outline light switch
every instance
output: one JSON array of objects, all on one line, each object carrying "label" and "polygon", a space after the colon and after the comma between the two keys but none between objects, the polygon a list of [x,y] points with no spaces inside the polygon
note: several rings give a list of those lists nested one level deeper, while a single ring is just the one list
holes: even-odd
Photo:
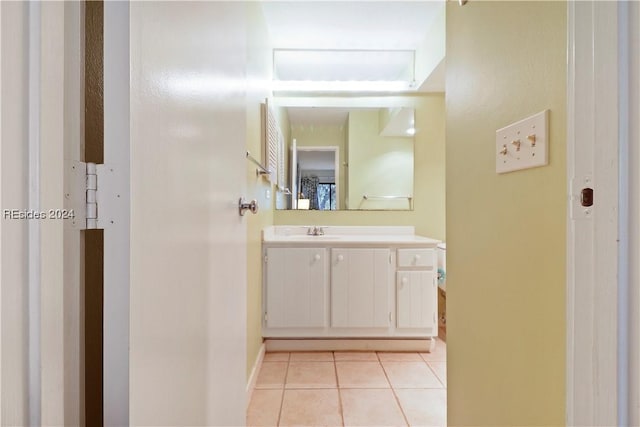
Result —
[{"label": "light switch", "polygon": [[549,109],[512,124],[496,131],[496,145],[495,149],[496,161],[496,173],[505,173],[519,170],[548,165],[548,123]]}]

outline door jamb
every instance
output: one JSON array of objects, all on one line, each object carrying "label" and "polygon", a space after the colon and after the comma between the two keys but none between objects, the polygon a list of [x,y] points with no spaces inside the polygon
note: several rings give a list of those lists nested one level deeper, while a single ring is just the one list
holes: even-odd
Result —
[{"label": "door jamb", "polygon": [[[629,322],[621,301],[628,301],[626,247],[619,240],[620,233],[625,233],[625,220],[628,207],[625,196],[629,183],[623,156],[626,142],[623,129],[625,110],[623,93],[624,84],[625,51],[628,47],[628,33],[620,32],[625,26],[619,22],[624,13],[615,2],[568,2],[567,152],[568,196],[567,243],[567,302],[566,417],[567,425],[625,425],[628,420],[627,390],[623,379],[628,376],[626,327]],[[594,189],[596,203],[591,209],[581,207],[579,199],[580,188],[588,185]]]}]

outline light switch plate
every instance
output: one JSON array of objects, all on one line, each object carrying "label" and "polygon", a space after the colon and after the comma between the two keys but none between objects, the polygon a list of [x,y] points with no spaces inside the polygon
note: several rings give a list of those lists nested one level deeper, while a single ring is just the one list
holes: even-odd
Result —
[{"label": "light switch plate", "polygon": [[505,173],[525,169],[548,165],[548,122],[549,110],[545,110],[541,112],[505,127],[496,131],[496,173]]}]

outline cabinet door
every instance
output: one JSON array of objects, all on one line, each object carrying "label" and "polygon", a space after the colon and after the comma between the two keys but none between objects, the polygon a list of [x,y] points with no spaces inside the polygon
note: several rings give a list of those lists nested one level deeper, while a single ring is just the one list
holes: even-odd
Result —
[{"label": "cabinet door", "polygon": [[326,248],[267,248],[266,280],[266,327],[322,327],[326,325],[327,291],[327,274]]},{"label": "cabinet door", "polygon": [[436,324],[437,302],[437,289],[434,271],[401,271],[397,273],[397,328],[431,328],[435,331]]},{"label": "cabinet door", "polygon": [[390,284],[390,249],[332,249],[331,256],[331,327],[388,327],[390,322],[389,292]]}]

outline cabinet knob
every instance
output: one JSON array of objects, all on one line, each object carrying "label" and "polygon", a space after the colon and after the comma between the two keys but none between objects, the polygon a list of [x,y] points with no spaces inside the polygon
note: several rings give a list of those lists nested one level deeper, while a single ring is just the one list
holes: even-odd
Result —
[{"label": "cabinet knob", "polygon": [[418,254],[414,255],[414,257],[415,261],[419,261],[421,257],[419,256],[421,255]]},{"label": "cabinet knob", "polygon": [[314,259],[317,261],[319,261],[321,257],[320,254],[315,254]]},{"label": "cabinet knob", "polygon": [[408,281],[407,277],[403,277],[401,280],[401,282],[403,285],[407,283]]},{"label": "cabinet knob", "polygon": [[344,256],[343,255],[339,255],[338,254],[337,259],[339,262],[344,260]]}]

